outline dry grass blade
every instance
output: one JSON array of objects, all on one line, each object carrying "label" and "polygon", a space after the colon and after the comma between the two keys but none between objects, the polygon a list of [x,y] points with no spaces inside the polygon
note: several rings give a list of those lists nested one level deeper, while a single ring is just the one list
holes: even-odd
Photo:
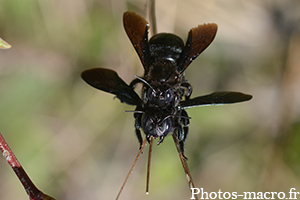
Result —
[{"label": "dry grass blade", "polygon": [[150,140],[150,144],[148,156],[148,160],[147,171],[146,190],[146,194],[149,194],[149,187],[150,171],[151,157],[152,151],[153,141],[153,137],[151,137]]},{"label": "dry grass blade", "polygon": [[[179,142],[177,138],[177,135],[175,133],[171,136],[173,136],[173,139],[177,150],[181,161],[182,165],[183,166],[187,181],[190,189],[193,188],[195,188],[194,182],[193,182],[192,178],[188,165],[186,161],[186,159],[183,155],[183,153],[180,148]],[[198,200],[198,198],[196,194],[195,196],[196,200]]]},{"label": "dry grass blade", "polygon": [[118,194],[116,198],[116,200],[118,200],[120,195],[123,190],[124,187],[127,182],[127,181],[135,166],[135,164],[136,164],[141,153],[144,148],[147,141],[146,137],[144,141],[145,142],[143,142],[137,155],[127,175],[122,185]]}]

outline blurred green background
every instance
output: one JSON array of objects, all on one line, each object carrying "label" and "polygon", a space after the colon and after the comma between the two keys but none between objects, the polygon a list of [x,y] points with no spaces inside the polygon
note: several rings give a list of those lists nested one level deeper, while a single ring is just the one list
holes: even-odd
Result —
[{"label": "blurred green background", "polygon": [[[0,37],[12,45],[11,50],[0,50],[0,131],[35,184],[44,192],[58,199],[68,200],[95,199],[114,199],[117,194],[138,150],[139,145],[134,133],[134,119],[131,113],[124,113],[123,110],[133,110],[134,107],[122,104],[111,95],[97,90],[86,84],[80,77],[81,70],[96,67],[103,67],[113,69],[128,83],[133,79],[133,75],[143,75],[143,69],[136,54],[123,28],[122,13],[130,9],[147,18],[146,12],[147,8],[146,2],[141,0],[122,1],[116,0],[53,0],[49,1],[37,0],[0,0]],[[193,97],[219,91],[238,91],[251,94],[255,97],[249,102],[226,106],[194,108],[187,110],[191,118],[190,130],[186,145],[186,154],[196,187],[201,188],[208,192],[232,192],[275,191],[288,193],[291,187],[300,192],[300,92],[300,4],[299,0],[255,0],[249,1],[229,0],[225,1],[219,0],[204,1],[194,0],[165,0],[156,2],[158,32],[172,32],[185,39],[189,30],[199,24],[213,22],[218,24],[218,33],[212,45],[193,62],[186,71],[186,77],[193,86]],[[150,183],[150,195],[145,196],[147,146],[122,194],[120,199],[189,199],[191,196],[180,161],[170,135],[160,146],[154,146]],[[0,200],[28,199],[23,187],[4,159],[0,159]]]}]

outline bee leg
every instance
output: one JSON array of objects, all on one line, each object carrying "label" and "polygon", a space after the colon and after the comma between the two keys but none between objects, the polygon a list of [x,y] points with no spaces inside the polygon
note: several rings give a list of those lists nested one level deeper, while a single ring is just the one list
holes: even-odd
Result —
[{"label": "bee leg", "polygon": [[[183,127],[183,129],[181,126],[181,131],[180,135],[178,132],[178,137],[180,148],[184,157],[184,158],[188,159],[187,158],[184,154],[184,144],[187,138],[188,133],[189,129],[189,119],[187,118],[181,118],[181,123]],[[188,115],[186,111],[184,110],[182,110],[182,116],[188,117]]]},{"label": "bee leg", "polygon": [[175,93],[174,95],[174,99],[172,104],[174,108],[175,107],[179,107],[178,106],[180,102],[181,96],[183,96],[179,93]]},{"label": "bee leg", "polygon": [[189,159],[185,156],[184,151],[184,145],[185,141],[180,141],[179,143],[181,152],[182,152],[183,157],[187,160]]},{"label": "bee leg", "polygon": [[179,142],[180,150],[182,154],[182,155],[187,161],[187,158],[184,154],[184,145],[185,139],[184,141],[185,136],[184,129],[183,130],[182,126],[178,126],[177,129],[177,139]]},{"label": "bee leg", "polygon": [[140,127],[141,127],[140,123],[141,124],[140,120],[141,122],[141,115],[137,115],[139,116],[134,116],[136,117],[135,120],[135,132],[138,140],[140,144],[140,148],[141,148],[143,141],[141,134]]},{"label": "bee leg", "polygon": [[146,137],[147,140],[150,145],[151,140],[150,142],[151,135],[149,133]]},{"label": "bee leg", "polygon": [[165,137],[163,134],[161,137],[160,135],[160,139],[157,144],[158,145],[163,142],[163,141]]},{"label": "bee leg", "polygon": [[190,97],[192,93],[192,87],[190,83],[186,82],[184,83],[182,83],[181,86],[185,88],[185,100],[188,100]]},{"label": "bee leg", "polygon": [[181,113],[181,115],[185,117],[186,118],[181,118],[181,122],[183,126],[183,128],[184,136],[183,141],[185,141],[187,137],[189,128],[189,122],[190,124],[189,119],[189,117],[186,111],[184,110],[182,110]]}]

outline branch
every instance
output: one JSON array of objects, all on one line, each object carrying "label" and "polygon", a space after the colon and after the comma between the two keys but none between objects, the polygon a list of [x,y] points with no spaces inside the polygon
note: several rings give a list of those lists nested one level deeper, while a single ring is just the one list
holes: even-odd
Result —
[{"label": "branch", "polygon": [[7,162],[11,167],[18,177],[22,184],[25,190],[28,195],[30,200],[55,200],[54,198],[47,195],[41,192],[33,183],[23,168],[20,164],[17,159],[0,133],[0,148],[3,155]]}]

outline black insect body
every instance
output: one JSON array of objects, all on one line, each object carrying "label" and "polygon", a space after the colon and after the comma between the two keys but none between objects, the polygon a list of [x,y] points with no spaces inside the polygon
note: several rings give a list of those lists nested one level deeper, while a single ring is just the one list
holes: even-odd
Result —
[{"label": "black insect body", "polygon": [[136,134],[140,141],[142,141],[140,130],[142,128],[149,142],[150,137],[156,138],[160,138],[157,144],[160,144],[168,134],[172,134],[176,129],[179,142],[182,147],[182,153],[183,151],[183,142],[184,142],[188,132],[189,118],[185,110],[178,107],[172,107],[170,106],[163,109],[156,108],[152,107],[147,107],[143,114],[136,114],[136,122],[135,124]]},{"label": "black insect body", "polygon": [[[192,91],[192,86],[184,79],[184,71],[193,60],[211,43],[215,36],[217,29],[217,24],[204,24],[190,30],[186,44],[176,35],[168,33],[162,33],[155,35],[148,41],[148,22],[140,16],[132,12],[125,12],[123,18],[125,30],[137,52],[141,61],[145,71],[143,77],[138,77],[131,82],[129,87],[114,71],[108,69],[98,68],[87,70],[82,73],[82,77],[87,83],[96,88],[116,95],[122,102],[136,106],[134,117],[136,118],[135,127],[138,140],[142,145],[142,138],[140,128],[142,128],[148,139],[151,137],[160,138],[158,145],[162,142],[166,135],[173,133],[176,129],[182,152],[188,129],[189,118],[184,108],[206,105],[225,104],[250,100],[253,96],[235,92],[228,92],[214,93],[210,95],[189,99]],[[143,83],[141,98],[136,93],[133,89],[137,83]],[[184,95],[186,101],[182,100]]]},{"label": "black insect body", "polygon": [[[183,41],[177,36],[173,34],[165,33],[161,33],[152,37],[149,42],[150,62],[144,67],[145,71],[143,79],[149,84],[144,84],[142,91],[142,98],[144,103],[151,107],[156,107],[161,109],[170,106],[177,107],[184,93],[187,99],[191,93],[191,87],[184,79],[184,74],[178,71],[178,67],[177,63],[183,50],[184,46]],[[149,50],[145,50],[146,53]],[[141,81],[139,78],[137,81]],[[135,79],[133,83],[136,83]]]},{"label": "black insect body", "polygon": [[[211,43],[215,36],[217,29],[217,24],[204,24],[190,30],[185,47],[181,38],[173,34],[167,33],[162,33],[155,35],[148,41],[148,32],[149,26],[146,20],[132,12],[126,12],[124,15],[124,26],[127,34],[138,54],[145,70],[143,80],[149,84],[144,84],[142,91],[142,99],[144,104],[148,104],[149,107],[157,107],[161,109],[170,106],[177,107],[183,95],[188,99],[191,95],[192,87],[184,80],[184,71],[193,60]],[[133,88],[135,84],[142,81],[141,79],[136,79],[130,84]]]},{"label": "black insect body", "polygon": [[[216,92],[209,95],[202,96],[191,99],[192,87],[185,79],[184,72],[191,62],[203,51],[204,51],[213,40],[217,30],[217,24],[204,24],[190,30],[185,46],[181,38],[173,34],[166,33],[162,33],[155,35],[148,41],[148,32],[149,26],[147,21],[140,16],[132,12],[125,12],[123,16],[124,28],[136,51],[144,68],[144,73],[143,77],[137,77],[128,85],[119,77],[115,71],[109,69],[99,68],[90,69],[82,72],[82,77],[87,83],[96,88],[115,95],[122,102],[137,106],[134,112],[135,122],[135,129],[136,135],[141,145],[143,141],[140,129],[144,132],[149,143],[151,137],[155,138],[159,138],[159,145],[167,135],[175,133],[180,146],[180,150],[183,156],[184,145],[188,132],[189,118],[185,110],[187,108],[208,105],[217,105],[235,103],[250,100],[253,96],[237,92]],[[134,91],[135,85],[139,83],[143,83],[141,97]]]}]

